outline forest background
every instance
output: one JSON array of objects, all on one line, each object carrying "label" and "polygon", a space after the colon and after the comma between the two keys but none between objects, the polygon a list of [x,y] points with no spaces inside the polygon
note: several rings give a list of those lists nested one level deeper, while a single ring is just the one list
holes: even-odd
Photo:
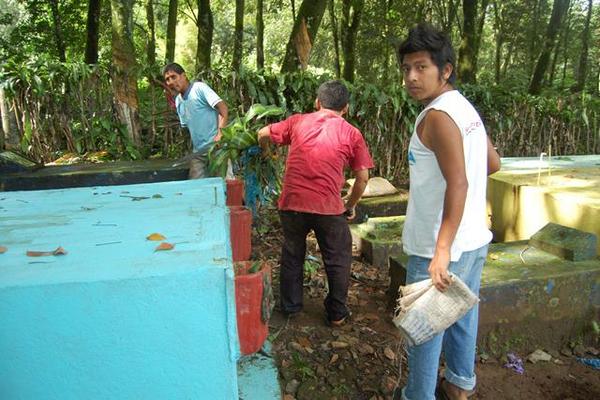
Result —
[{"label": "forest background", "polygon": [[478,108],[489,132],[503,156],[539,156],[541,152],[563,155],[600,153],[600,1],[596,0],[221,0],[0,0],[0,113],[2,120],[0,148],[17,149],[38,162],[51,162],[67,152],[83,155],[101,151],[107,159],[137,159],[153,157],[178,157],[186,153],[189,145],[161,85],[161,67],[168,61],[180,62],[192,77],[204,80],[228,103],[231,115],[243,115],[253,103],[281,106],[289,113],[312,111],[317,86],[326,79],[341,78],[348,82],[352,95],[349,120],[363,131],[377,164],[374,173],[395,181],[407,178],[406,147],[420,106],[411,101],[403,89],[396,49],[410,27],[424,20],[446,31],[457,50],[458,87]]}]

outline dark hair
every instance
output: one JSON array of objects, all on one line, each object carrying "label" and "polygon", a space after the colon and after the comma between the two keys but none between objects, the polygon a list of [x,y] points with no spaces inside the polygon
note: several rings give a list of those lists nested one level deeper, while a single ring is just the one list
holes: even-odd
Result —
[{"label": "dark hair", "polygon": [[181,65],[177,63],[169,63],[163,68],[162,73],[163,77],[167,72],[174,72],[178,74],[182,74],[186,72],[185,71]]},{"label": "dark hair", "polygon": [[339,111],[343,110],[348,103],[349,99],[349,92],[345,85],[340,80],[331,80],[320,85],[317,92],[317,97],[323,108]]},{"label": "dark hair", "polygon": [[453,84],[456,79],[456,57],[451,43],[449,39],[446,35],[429,24],[425,23],[420,23],[409,31],[408,37],[402,42],[398,49],[399,58],[402,62],[405,55],[421,51],[428,51],[433,62],[439,69],[440,77],[446,64],[452,65],[452,72],[448,79],[449,84]]}]

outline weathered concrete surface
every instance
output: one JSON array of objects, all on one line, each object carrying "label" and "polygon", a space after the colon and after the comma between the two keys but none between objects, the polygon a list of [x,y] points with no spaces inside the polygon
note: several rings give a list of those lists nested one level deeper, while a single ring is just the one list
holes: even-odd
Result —
[{"label": "weathered concrete surface", "polygon": [[356,223],[362,223],[373,217],[381,217],[405,215],[408,201],[408,191],[404,189],[399,189],[399,192],[391,195],[365,198],[362,198],[356,206],[356,216],[353,222]]},{"label": "weathered concrete surface", "polygon": [[488,257],[482,277],[479,342],[481,347],[494,354],[499,354],[507,351],[530,350],[537,348],[559,348],[573,340],[592,340],[594,336],[592,329],[593,321],[600,322],[600,258],[576,262],[565,260],[528,245],[527,240],[509,243],[491,245]]},{"label": "weathered concrete surface", "polygon": [[29,171],[33,170],[38,167],[34,162],[28,159],[23,157],[18,154],[11,151],[4,151],[0,153],[0,176],[5,174]]},{"label": "weathered concrete surface", "polygon": [[[488,200],[492,216],[492,230],[496,241],[501,242],[528,239],[549,222],[600,235],[600,156],[574,156],[570,157],[553,158],[550,163],[532,159],[507,158],[502,160],[502,170],[491,176],[488,181]],[[600,243],[598,243],[596,252],[600,251]]]},{"label": "weathered concrete surface", "polygon": [[[278,371],[273,357],[264,355],[268,353],[256,353],[252,355],[244,356],[238,361],[238,374],[239,400],[277,400],[281,399],[281,390],[278,379]],[[268,348],[270,353],[270,345],[267,341],[264,347]]]},{"label": "weathered concrete surface", "polygon": [[548,223],[545,227],[533,235],[529,241],[530,245],[557,256],[566,259],[573,261],[582,261],[596,258],[597,238],[594,234],[567,227],[552,223]]},{"label": "weathered concrete surface", "polygon": [[[558,349],[570,341],[592,341],[598,339],[592,331],[593,321],[600,322],[600,258],[577,262],[565,260],[543,251],[529,246],[527,240],[509,243],[491,244],[488,256],[483,272],[480,294],[480,314],[478,343],[479,349],[496,355],[504,354],[508,351],[530,351],[540,348]],[[403,255],[392,258],[390,262],[392,285],[405,284],[405,269],[407,257]],[[398,287],[389,286],[390,303],[394,305]]]},{"label": "weathered concrete surface", "polygon": [[115,185],[162,182],[187,179],[188,173],[188,163],[179,163],[173,160],[145,160],[143,161],[123,161],[100,163],[88,163],[65,165],[49,166],[29,171],[0,174],[0,191],[31,190],[56,189],[78,187]]},{"label": "weathered concrete surface", "polygon": [[354,244],[361,252],[366,261],[375,266],[383,268],[387,268],[389,263],[389,257],[402,254],[402,246],[401,237],[405,216],[394,216],[390,217],[370,218],[367,222],[350,226]]}]

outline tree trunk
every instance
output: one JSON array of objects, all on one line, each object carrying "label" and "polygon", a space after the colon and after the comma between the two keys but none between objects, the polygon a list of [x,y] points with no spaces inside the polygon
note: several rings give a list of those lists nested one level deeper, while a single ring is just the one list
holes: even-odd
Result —
[{"label": "tree trunk", "polygon": [[542,82],[550,60],[550,54],[555,43],[556,36],[561,26],[561,23],[564,15],[569,6],[569,0],[554,0],[553,8],[543,44],[543,49],[537,62],[529,88],[529,94],[536,95],[540,93],[542,88]]},{"label": "tree trunk", "polygon": [[575,91],[579,91],[584,90],[585,86],[587,71],[587,62],[589,50],[590,26],[592,12],[593,0],[588,0],[588,6],[587,15],[584,27],[582,34],[582,46],[577,73],[577,82],[574,88]]},{"label": "tree trunk", "polygon": [[311,50],[327,5],[328,0],[304,0],[301,5],[291,34],[287,45],[284,59],[282,65],[281,72],[291,72],[300,69],[306,69],[310,55]]},{"label": "tree trunk", "polygon": [[335,0],[330,0],[328,9],[331,22],[332,34],[333,41],[334,47],[334,69],[336,74],[336,78],[339,79],[341,76],[340,53],[340,45],[339,41],[337,21],[335,15]]},{"label": "tree trunk", "polygon": [[461,36],[461,41],[459,53],[458,69],[457,74],[462,83],[475,83],[476,77],[475,63],[477,46],[476,28],[477,14],[477,0],[463,0],[463,13],[464,17],[463,28]]},{"label": "tree trunk", "polygon": [[155,24],[154,17],[153,0],[147,0],[146,5],[146,16],[148,27],[149,35],[147,45],[147,60],[149,65],[151,66],[156,64],[156,47]]},{"label": "tree trunk", "polygon": [[90,64],[97,64],[98,60],[99,25],[100,19],[101,4],[102,0],[89,0],[88,5],[87,23],[86,24],[87,34],[85,54],[85,63]]},{"label": "tree trunk", "polygon": [[168,19],[167,26],[166,49],[166,53],[165,58],[167,63],[173,62],[175,57],[176,32],[177,20],[178,4],[178,0],[169,0]]},{"label": "tree trunk", "polygon": [[356,38],[364,5],[364,0],[343,0],[342,26],[341,35],[344,60],[343,78],[349,82],[354,82],[355,62],[355,50]]},{"label": "tree trunk", "polygon": [[454,25],[454,21],[456,18],[458,7],[458,1],[456,0],[450,0],[449,2],[449,6],[447,20],[445,25],[443,29],[443,32],[450,37],[451,36],[452,28]]},{"label": "tree trunk", "polygon": [[295,4],[295,0],[291,0],[291,7],[293,20],[295,21],[296,17],[296,11]]},{"label": "tree trunk", "polygon": [[111,0],[112,34],[112,58],[113,62],[112,79],[115,107],[119,121],[125,125],[131,142],[138,146],[141,142],[137,88],[136,65],[133,41],[133,0]]},{"label": "tree trunk", "polygon": [[232,63],[232,67],[233,71],[239,72],[242,63],[243,31],[244,7],[244,0],[236,0],[235,24],[234,39],[234,43]]},{"label": "tree trunk", "polygon": [[495,62],[494,66],[495,78],[495,83],[498,84],[500,83],[500,71],[501,63],[502,47],[504,43],[504,36],[502,20],[502,10],[501,10],[497,0],[493,2],[494,18],[494,30],[496,43],[495,54]]},{"label": "tree trunk", "polygon": [[0,151],[3,151],[5,147],[5,138],[7,138],[10,130],[10,127],[8,113],[8,108],[5,101],[4,89],[0,84],[0,116],[1,120],[0,127]]},{"label": "tree trunk", "polygon": [[198,17],[197,24],[198,30],[196,60],[196,72],[211,70],[211,55],[212,41],[214,25],[212,12],[210,6],[210,0],[198,0]]},{"label": "tree trunk", "polygon": [[53,23],[53,31],[56,43],[58,57],[61,62],[66,62],[66,51],[62,31],[61,21],[58,6],[58,0],[49,0],[51,11]]},{"label": "tree trunk", "polygon": [[264,31],[263,4],[263,0],[257,0],[256,22],[257,36],[257,47],[256,51],[257,57],[257,70],[264,70]]}]

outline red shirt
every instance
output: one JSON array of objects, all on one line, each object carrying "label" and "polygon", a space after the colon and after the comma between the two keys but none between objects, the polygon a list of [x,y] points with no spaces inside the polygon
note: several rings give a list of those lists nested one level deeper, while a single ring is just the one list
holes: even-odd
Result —
[{"label": "red shirt", "polygon": [[270,125],[270,138],[277,145],[290,145],[287,159],[282,192],[278,205],[280,210],[288,210],[326,215],[341,215],[344,211],[344,205],[340,195],[345,181],[343,168],[348,166],[354,171],[373,168],[374,165],[361,132],[350,124],[342,117],[329,110],[323,110],[306,114],[296,114],[281,122]]}]

